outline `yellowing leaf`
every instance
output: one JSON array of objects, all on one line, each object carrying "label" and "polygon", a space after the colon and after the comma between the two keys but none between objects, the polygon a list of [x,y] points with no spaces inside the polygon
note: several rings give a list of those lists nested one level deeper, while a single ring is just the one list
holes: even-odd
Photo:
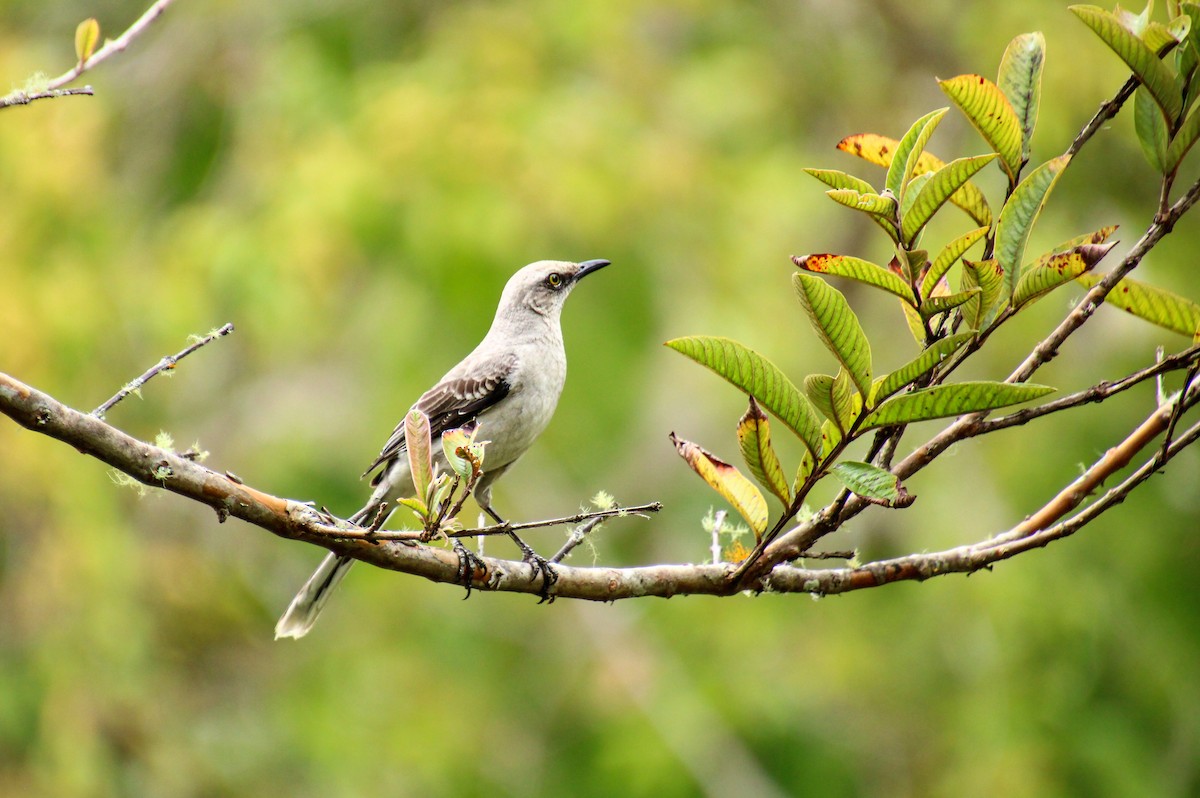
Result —
[{"label": "yellowing leaf", "polygon": [[820,433],[820,422],[815,409],[778,367],[758,353],[737,342],[725,338],[705,336],[692,336],[670,340],[666,345],[713,371],[757,400],[759,404],[777,417],[796,434],[810,451],[818,454],[821,446]]},{"label": "yellowing leaf", "polygon": [[805,310],[818,336],[846,369],[859,391],[865,395],[871,387],[871,352],[869,343],[858,319],[841,293],[820,278],[801,272],[793,275],[793,284],[797,296]]},{"label": "yellowing leaf", "polygon": [[[1200,304],[1166,290],[1126,277],[1120,281],[1106,297],[1105,302],[1160,327],[1197,339],[1200,328]],[[1101,280],[1100,276],[1088,273],[1078,278],[1078,282],[1089,289]]]},{"label": "yellowing leaf", "polygon": [[883,289],[899,297],[909,304],[915,306],[916,300],[911,288],[893,271],[856,257],[830,254],[812,254],[804,257],[793,256],[792,260],[799,268],[816,273],[833,275],[855,280],[871,286]]},{"label": "yellowing leaf", "polygon": [[77,58],[80,63],[86,62],[94,52],[100,36],[100,26],[96,18],[89,18],[78,24],[75,34],[75,50]]},{"label": "yellowing leaf", "polygon": [[1055,254],[1039,262],[1024,273],[1018,283],[1012,299],[1012,307],[1019,308],[1060,286],[1072,281],[1095,266],[1116,243],[1100,245],[1083,245],[1067,252]]},{"label": "yellowing leaf", "polygon": [[[880,166],[890,167],[894,154],[901,143],[894,139],[876,134],[856,134],[843,139],[838,143],[837,148]],[[990,226],[992,219],[991,210],[981,190],[972,183],[967,183],[950,198],[951,202],[967,213],[981,226]],[[945,162],[926,150],[921,155],[916,164],[914,172],[918,174],[936,171],[945,165]]]},{"label": "yellowing leaf", "polygon": [[698,475],[732,505],[746,521],[755,534],[756,540],[760,540],[769,520],[769,515],[766,501],[761,492],[737,469],[696,444],[677,437],[673,431],[670,437],[678,453]]},{"label": "yellowing leaf", "polygon": [[769,420],[751,396],[747,411],[740,420],[737,429],[740,450],[751,473],[762,486],[779,498],[785,508],[790,504],[791,497],[781,464],[771,442]]},{"label": "yellowing leaf", "polygon": [[1016,113],[1000,88],[982,75],[966,74],[938,82],[945,94],[955,103],[994,151],[1000,155],[1002,164],[1011,181],[1015,181],[1022,164],[1022,128]]}]

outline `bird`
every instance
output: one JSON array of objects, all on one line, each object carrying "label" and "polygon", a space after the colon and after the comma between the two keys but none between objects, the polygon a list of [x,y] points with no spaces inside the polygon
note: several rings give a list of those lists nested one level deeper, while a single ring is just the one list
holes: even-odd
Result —
[{"label": "bird", "polygon": [[[607,259],[596,259],[579,262],[544,260],[525,265],[509,278],[502,292],[492,324],[481,342],[411,406],[428,417],[432,439],[437,442],[443,432],[455,429],[477,429],[481,440],[486,440],[481,474],[472,493],[480,508],[498,523],[505,523],[492,507],[492,487],[528,449],[551,421],[566,378],[566,357],[560,321],[564,300],[583,278],[611,264]],[[369,501],[348,520],[360,525],[388,512],[396,498],[415,494],[405,442],[405,424],[402,419],[362,477],[374,473]],[[330,552],[294,598],[275,626],[275,639],[300,638],[309,633],[326,602],[356,560]],[[557,576],[551,565],[512,532],[508,534],[520,548],[524,558],[543,579],[543,601]],[[476,559],[455,539],[468,588]],[[435,463],[444,471],[447,466],[441,447],[433,446]]]}]

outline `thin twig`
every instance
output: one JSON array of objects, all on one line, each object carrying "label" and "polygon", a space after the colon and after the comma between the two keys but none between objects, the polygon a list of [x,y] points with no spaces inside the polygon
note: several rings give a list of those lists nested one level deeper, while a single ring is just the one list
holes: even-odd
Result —
[{"label": "thin twig", "polygon": [[1103,401],[1148,380],[1169,372],[1187,368],[1195,369],[1200,361],[1200,344],[1169,357],[1160,359],[1155,365],[1147,367],[1118,380],[1102,382],[1083,390],[1044,404],[1019,410],[1001,417],[981,421],[972,431],[972,437],[1023,424],[1040,417],[1090,403]]},{"label": "thin twig", "polygon": [[119,402],[129,395],[139,390],[152,378],[161,372],[173,369],[179,361],[213,341],[234,331],[233,323],[228,323],[203,338],[195,342],[176,354],[163,357],[159,362],[136,379],[126,385],[105,403],[91,413],[98,418],[103,418],[108,411]]},{"label": "thin twig", "polygon": [[1161,448],[1161,454],[1165,455],[1171,444],[1176,428],[1181,417],[1188,407],[1187,397],[1194,387],[1197,374],[1200,370],[1200,363],[1193,363],[1186,375],[1178,399],[1174,404],[1174,408],[1168,421]]},{"label": "thin twig", "polygon": [[[109,40],[86,60],[78,63],[71,69],[38,88],[36,97],[19,90],[0,98],[0,108],[12,105],[25,104],[30,99],[41,99],[45,97],[62,96],[55,92],[75,80],[113,55],[126,49],[130,43],[161,15],[174,0],[157,0],[128,28],[117,38]],[[92,94],[90,87],[85,87],[88,91],[70,90],[61,94]],[[27,98],[24,102],[17,98],[22,96]]]},{"label": "thin twig", "polygon": [[[504,535],[511,531],[566,525],[592,520],[656,512],[662,509],[660,501],[629,507],[620,507],[581,513],[571,516],[537,521],[518,523],[507,522],[484,527],[443,532],[449,538],[462,538],[476,536],[487,536]],[[350,540],[393,541],[419,541],[429,536],[425,530],[384,530],[373,532],[362,528],[352,529],[330,528],[328,534],[333,537]]]},{"label": "thin twig", "polygon": [[26,105],[37,100],[58,98],[64,96],[94,95],[94,89],[88,85],[83,87],[75,88],[39,91],[28,93],[22,90],[16,90],[0,99],[0,108],[16,105]]},{"label": "thin twig", "polygon": [[585,540],[586,536],[600,526],[606,519],[602,517],[597,517],[589,520],[574,529],[571,534],[557,553],[548,560],[552,563],[561,563],[565,557]]},{"label": "thin twig", "polygon": [[1118,113],[1125,102],[1129,99],[1140,84],[1136,76],[1131,76],[1113,98],[1103,103],[1093,117],[1084,127],[1076,137],[1066,152],[1067,155],[1074,156],[1101,127]]}]

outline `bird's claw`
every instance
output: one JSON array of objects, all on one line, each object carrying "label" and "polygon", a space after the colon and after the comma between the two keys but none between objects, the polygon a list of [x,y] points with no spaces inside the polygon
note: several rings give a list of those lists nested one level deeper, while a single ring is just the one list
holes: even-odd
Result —
[{"label": "bird's claw", "polygon": [[470,597],[475,573],[480,570],[486,571],[486,565],[483,560],[468,549],[458,538],[453,538],[453,549],[459,560],[457,575],[458,583],[466,589],[464,600]]},{"label": "bird's claw", "polygon": [[537,578],[540,573],[542,580],[542,586],[539,593],[540,597],[539,603],[553,603],[555,597],[549,592],[558,579],[558,575],[552,564],[545,558],[539,555],[527,546],[522,546],[523,560],[531,566],[531,581]]}]

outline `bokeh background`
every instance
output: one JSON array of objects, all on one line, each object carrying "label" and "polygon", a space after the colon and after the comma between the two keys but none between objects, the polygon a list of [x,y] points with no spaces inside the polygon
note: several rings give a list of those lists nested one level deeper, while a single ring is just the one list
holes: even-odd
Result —
[{"label": "bokeh background", "polygon": [[[137,43],[87,77],[97,96],[43,102],[0,113],[0,369],[87,410],[195,334],[232,320],[238,329],[109,414],[111,422],[142,438],[164,431],[260,488],[352,513],[366,492],[357,477],[410,402],[482,336],[506,276],[529,260],[610,258],[615,264],[579,288],[564,316],[572,372],[554,425],[497,490],[498,507],[523,520],[572,512],[601,488],[627,503],[663,500],[658,518],[610,524],[575,563],[702,562],[709,543],[699,524],[715,497],[678,461],[666,437],[672,429],[733,460],[740,395],[660,342],[697,332],[738,337],[798,376],[832,367],[791,297],[789,254],[840,250],[884,261],[888,248],[871,226],[825,199],[803,166],[843,168],[880,182],[881,172],[832,149],[841,136],[866,130],[900,136],[914,118],[945,103],[933,80],[968,71],[992,75],[1010,37],[1042,29],[1049,49],[1035,159],[1055,156],[1125,77],[1122,65],[1060,4],[1031,0],[997,3],[620,1],[264,3],[180,0]],[[136,495],[96,462],[0,419],[0,794],[13,796],[724,795],[1194,795],[1200,793],[1200,503],[1195,452],[1076,537],[985,572],[813,601],[803,596],[649,599],[608,606],[477,593],[364,567],[356,569],[313,634],[300,643],[271,641],[273,621],[322,554],[165,494]],[[867,513],[833,543],[877,557],[950,546],[1000,532],[1034,510],[1151,410],[1150,385],[1108,403],[962,446],[908,484],[920,498],[909,511]],[[1158,187],[1122,114],[1070,166],[1035,234],[1031,252],[1106,224],[1121,223],[1122,252],[1149,222]],[[113,37],[144,9],[133,0],[0,1],[0,79],[18,87],[37,70],[56,75],[71,66],[74,25],[93,15]],[[1187,341],[1107,310],[1038,379],[1066,390],[1120,375]],[[1032,308],[966,376],[1001,378],[1069,306],[1067,290]],[[844,285],[874,339],[877,369],[900,364],[916,351],[893,303]],[[1189,218],[1143,267],[1142,278],[1193,295],[1198,224]],[[952,113],[930,147],[945,158],[984,151],[976,133]],[[930,240],[965,232],[970,222],[949,209]],[[529,538],[552,551],[560,530]]]}]

